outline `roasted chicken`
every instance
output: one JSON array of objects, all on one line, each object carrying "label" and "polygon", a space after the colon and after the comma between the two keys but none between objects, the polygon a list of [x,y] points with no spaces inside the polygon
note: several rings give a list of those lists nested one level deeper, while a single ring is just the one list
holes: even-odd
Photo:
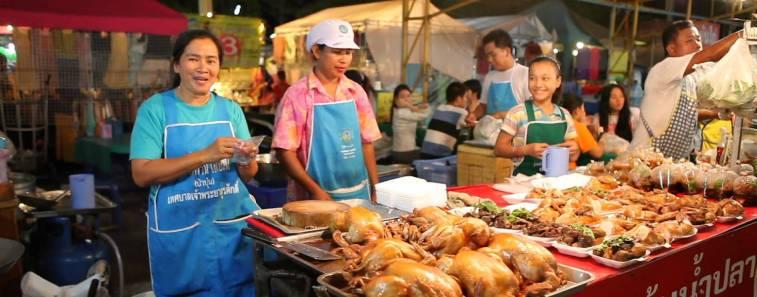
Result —
[{"label": "roasted chicken", "polygon": [[433,225],[421,235],[420,242],[427,250],[434,252],[435,255],[440,256],[448,254],[451,255],[456,254],[461,248],[466,247],[477,248],[486,245],[492,232],[487,223],[480,219],[469,217],[458,219],[456,223],[446,222]]},{"label": "roasted chicken", "polygon": [[521,274],[527,285],[524,292],[528,295],[542,295],[546,293],[558,289],[563,283],[565,279],[558,275],[558,268],[556,260],[550,251],[536,243],[518,235],[508,234],[496,234],[491,239],[489,245],[478,250],[478,251],[499,256],[512,270]]},{"label": "roasted chicken", "polygon": [[520,287],[520,281],[512,271],[502,262],[501,258],[496,256],[466,249],[463,249],[454,256],[445,256],[437,262],[436,267],[449,274],[457,278],[467,296],[488,297],[514,297],[519,295]]},{"label": "roasted chicken", "polygon": [[357,244],[382,238],[384,237],[384,226],[380,215],[364,207],[353,207],[346,211],[335,216],[334,220],[330,226],[335,241],[346,240],[350,243]]},{"label": "roasted chicken", "polygon": [[407,259],[398,259],[390,264],[381,276],[372,278],[363,288],[363,293],[368,297],[454,297],[463,296],[460,286],[454,278],[437,268],[429,266]]}]

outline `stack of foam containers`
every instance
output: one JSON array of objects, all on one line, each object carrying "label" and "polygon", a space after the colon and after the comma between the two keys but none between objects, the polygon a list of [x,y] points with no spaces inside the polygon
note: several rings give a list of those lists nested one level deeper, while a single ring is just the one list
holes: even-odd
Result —
[{"label": "stack of foam containers", "polygon": [[411,212],[416,208],[420,208],[428,206],[445,206],[447,201],[446,184],[427,182],[426,180],[410,176],[405,176],[380,183],[376,185],[377,202],[383,205],[399,209],[404,211]]}]

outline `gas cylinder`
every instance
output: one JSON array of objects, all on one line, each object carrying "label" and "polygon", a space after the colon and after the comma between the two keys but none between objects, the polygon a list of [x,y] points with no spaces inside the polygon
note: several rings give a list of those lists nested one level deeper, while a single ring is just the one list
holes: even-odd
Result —
[{"label": "gas cylinder", "polygon": [[88,269],[99,260],[108,260],[108,249],[106,244],[100,240],[94,239],[75,240],[72,235],[71,221],[69,217],[56,217],[39,219],[36,239],[39,242],[36,273],[59,286],[76,284],[87,278]]}]

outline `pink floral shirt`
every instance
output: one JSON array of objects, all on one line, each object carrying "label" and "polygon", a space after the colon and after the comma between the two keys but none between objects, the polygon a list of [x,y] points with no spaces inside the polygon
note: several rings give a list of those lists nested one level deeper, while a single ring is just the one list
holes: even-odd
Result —
[{"label": "pink floral shirt", "polygon": [[[354,100],[356,104],[361,132],[362,143],[371,143],[381,138],[381,136],[374,113],[366,93],[358,84],[343,75],[340,79],[336,93],[336,98],[332,98],[325,90],[322,84],[312,72],[289,87],[280,102],[276,115],[275,126],[272,147],[295,151],[300,162],[304,169],[307,163],[311,135],[312,119],[313,104]],[[309,196],[305,190],[294,183],[290,182],[289,198],[303,199]],[[313,100],[307,100],[307,96],[312,96]]]}]

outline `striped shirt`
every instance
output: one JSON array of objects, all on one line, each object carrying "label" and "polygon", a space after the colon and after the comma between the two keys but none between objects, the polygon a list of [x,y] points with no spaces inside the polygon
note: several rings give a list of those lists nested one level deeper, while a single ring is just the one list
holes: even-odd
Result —
[{"label": "striped shirt", "polygon": [[427,130],[421,150],[423,154],[431,155],[441,157],[447,156],[452,154],[457,143],[460,129],[465,122],[468,111],[463,108],[458,107],[447,104],[443,104],[435,111],[429,124]]},{"label": "striped shirt", "polygon": [[[521,103],[510,110],[503,122],[501,130],[508,134],[513,136],[512,146],[516,147],[525,145],[525,138],[528,121],[528,117],[525,104]],[[575,139],[577,136],[574,121],[569,112],[565,109],[554,104],[553,112],[550,114],[545,114],[540,107],[533,105],[535,121],[561,121],[560,109],[564,115],[567,125],[567,129],[565,135],[565,140]],[[512,161],[517,165],[521,164],[523,157],[519,158],[513,158]]]}]

